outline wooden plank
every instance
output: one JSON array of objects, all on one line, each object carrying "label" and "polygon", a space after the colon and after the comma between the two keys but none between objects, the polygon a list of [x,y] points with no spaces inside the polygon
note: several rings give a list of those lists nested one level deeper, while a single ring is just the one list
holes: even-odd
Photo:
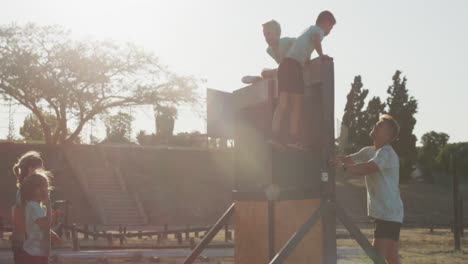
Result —
[{"label": "wooden plank", "polygon": [[[305,200],[280,201],[275,204],[275,240],[276,253],[280,250],[291,237],[309,218],[320,206],[320,199],[309,199]],[[323,263],[323,235],[322,222],[320,219],[306,235],[288,258],[283,262],[286,264],[314,263]]]},{"label": "wooden plank", "polygon": [[235,263],[238,264],[249,264],[247,263],[264,264],[269,263],[268,234],[268,201],[239,201],[235,203],[235,223]]}]

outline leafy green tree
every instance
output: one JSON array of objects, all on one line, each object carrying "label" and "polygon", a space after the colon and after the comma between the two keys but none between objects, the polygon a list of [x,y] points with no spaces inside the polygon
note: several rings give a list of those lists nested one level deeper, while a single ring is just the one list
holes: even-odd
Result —
[{"label": "leafy green tree", "polygon": [[364,146],[372,145],[372,140],[370,136],[370,133],[374,126],[378,122],[380,115],[385,113],[386,104],[381,101],[379,97],[374,97],[368,102],[366,110],[363,113],[362,123],[360,132],[359,137],[359,143]]},{"label": "leafy green tree", "polygon": [[175,121],[177,117],[177,110],[178,109],[173,106],[154,105],[154,109],[156,125],[156,134],[159,136],[168,140],[173,134],[175,123]]},{"label": "leafy green tree", "polygon": [[123,112],[118,112],[118,113],[109,117],[105,120],[106,132],[106,139],[101,143],[119,143],[123,144],[127,143],[131,143],[132,123],[134,119],[131,115]]},{"label": "leafy green tree", "polygon": [[[70,144],[74,142],[87,122],[115,107],[167,104],[194,103],[199,99],[195,92],[199,82],[192,77],[178,76],[159,63],[157,57],[131,44],[121,45],[103,41],[75,41],[67,30],[56,26],[38,26],[30,23],[24,26],[12,25],[0,26],[0,92],[5,98],[9,97],[30,110],[33,115],[38,119],[46,144]],[[44,114],[50,111],[57,122],[56,126],[49,124]]]},{"label": "leafy green tree", "polygon": [[393,76],[393,84],[387,89],[388,96],[387,100],[388,112],[391,115],[399,122],[401,130],[398,138],[393,145],[400,158],[400,178],[403,182],[409,180],[412,170],[417,158],[417,154],[416,143],[417,139],[413,132],[416,122],[415,114],[417,113],[418,104],[416,99],[408,94],[408,90],[406,86],[407,81],[406,77],[401,78],[401,71],[397,70]]},{"label": "leafy green tree", "polygon": [[455,161],[455,165],[457,172],[461,177],[468,181],[468,142],[459,142],[461,143],[446,144],[443,148],[438,155],[436,159],[438,169],[439,168],[448,171],[451,173],[453,172],[453,164],[450,163],[453,158]]},{"label": "leafy green tree", "polygon": [[425,179],[430,182],[434,182],[433,181],[431,173],[436,166],[436,159],[439,154],[443,148],[447,145],[449,139],[449,135],[445,133],[431,131],[426,133],[422,136],[421,141],[422,147],[419,148],[418,155],[418,162],[421,166]]},{"label": "leafy green tree", "polygon": [[[36,116],[32,114],[28,114],[25,118],[23,122],[23,126],[21,127],[20,128],[20,134],[25,140],[44,141],[44,136],[42,128],[40,123]],[[47,113],[43,113],[44,118],[46,122],[51,128],[55,128],[57,125],[57,121],[54,117],[54,116]]]},{"label": "leafy green tree", "polygon": [[347,128],[348,142],[348,146],[345,151],[349,153],[355,151],[364,146],[363,143],[363,131],[364,116],[362,110],[365,104],[365,99],[367,96],[369,91],[366,89],[362,89],[363,85],[362,83],[361,76],[355,76],[353,83],[352,82],[350,91],[347,96],[347,102],[344,111],[345,111],[343,116],[342,125]]}]

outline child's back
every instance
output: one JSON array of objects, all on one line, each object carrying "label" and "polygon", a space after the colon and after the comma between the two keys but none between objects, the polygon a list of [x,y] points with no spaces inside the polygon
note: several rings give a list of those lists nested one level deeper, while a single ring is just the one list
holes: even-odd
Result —
[{"label": "child's back", "polygon": [[46,208],[39,203],[35,201],[28,201],[25,207],[24,213],[25,215],[25,224],[27,237],[24,243],[23,247],[24,251],[33,256],[48,256],[48,249],[47,240],[45,236],[43,231],[36,222],[37,219],[46,217]]}]

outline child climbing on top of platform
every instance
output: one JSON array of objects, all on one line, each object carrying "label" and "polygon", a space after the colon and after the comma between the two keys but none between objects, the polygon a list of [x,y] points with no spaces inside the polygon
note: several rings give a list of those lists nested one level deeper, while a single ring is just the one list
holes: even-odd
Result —
[{"label": "child climbing on top of platform", "polygon": [[[286,146],[293,149],[303,151],[308,149],[300,141],[300,123],[302,112],[305,86],[303,75],[303,66],[310,58],[313,51],[316,50],[322,62],[323,61],[331,60],[331,58],[323,54],[321,42],[325,36],[329,34],[336,23],[334,15],[329,11],[322,11],[316,19],[316,24],[309,27],[297,38],[285,57],[281,61],[279,65],[277,74],[278,82],[279,99],[273,115],[272,126],[272,137],[270,143],[278,147]],[[289,112],[289,121],[288,138],[285,143],[280,135],[281,128],[284,117]]]},{"label": "child climbing on top of platform", "polygon": [[[275,20],[271,20],[261,25],[263,28],[263,33],[265,40],[268,45],[266,51],[279,65],[282,60],[287,54],[294,43],[295,39],[296,38],[284,37],[281,38],[281,25]],[[248,84],[265,79],[271,79],[276,78],[277,69],[263,69],[260,76],[246,76],[242,78],[243,82]]]}]

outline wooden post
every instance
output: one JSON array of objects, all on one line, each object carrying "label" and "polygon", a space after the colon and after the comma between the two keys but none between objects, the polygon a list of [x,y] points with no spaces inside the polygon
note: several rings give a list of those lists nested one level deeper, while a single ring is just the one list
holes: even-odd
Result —
[{"label": "wooden post", "polygon": [[168,230],[168,226],[166,223],[164,226],[164,236],[163,237],[166,241],[168,237],[168,232],[167,234]]},{"label": "wooden post", "polygon": [[175,234],[175,236],[179,245],[181,245],[183,243],[182,238],[182,234],[178,232]]},{"label": "wooden post", "polygon": [[89,240],[89,228],[88,224],[84,224],[84,240]]},{"label": "wooden post", "polygon": [[464,215],[463,202],[463,198],[460,194],[459,208],[461,209],[459,209],[460,221],[459,219],[460,225],[460,233],[461,237],[464,237]]},{"label": "wooden post", "polygon": [[459,180],[457,172],[457,162],[456,157],[452,155],[451,157],[452,171],[453,198],[454,222],[454,249],[457,253],[461,251],[461,240],[460,236],[461,232],[460,223],[460,217],[459,210],[460,208],[459,203],[460,201],[459,196],[460,198],[459,191]]},{"label": "wooden post", "polygon": [[142,239],[142,232],[140,229],[138,232],[138,238],[141,239]]},{"label": "wooden post", "polygon": [[98,233],[98,232],[96,224],[94,224],[93,227],[93,236],[94,234],[93,240],[96,241],[97,241],[98,235],[97,237]]},{"label": "wooden post", "polygon": [[120,246],[123,246],[124,244],[124,236],[126,236],[122,233],[120,234],[119,235]]},{"label": "wooden post", "polygon": [[190,240],[190,233],[189,228],[190,230],[190,225],[187,225],[186,228],[185,236],[185,240],[188,241]]},{"label": "wooden post", "polygon": [[64,221],[65,225],[68,225],[69,215],[69,203],[67,199],[65,202],[65,206]]},{"label": "wooden post", "polygon": [[160,244],[162,240],[162,235],[161,234],[157,234],[157,244]]},{"label": "wooden post", "polygon": [[195,237],[198,238],[199,236],[199,232],[197,231],[195,231]]},{"label": "wooden post", "polygon": [[229,227],[227,222],[224,228],[224,234],[225,242],[228,242],[228,239]]},{"label": "wooden post", "polygon": [[3,239],[4,237],[4,223],[3,218],[4,217],[0,216],[0,239]]},{"label": "wooden post", "polygon": [[108,235],[107,233],[107,237],[108,245],[111,246],[113,245],[113,236],[110,232]]},{"label": "wooden post", "polygon": [[79,251],[79,245],[78,236],[76,228],[76,224],[74,223],[72,226],[72,236],[73,250],[75,251]]}]

